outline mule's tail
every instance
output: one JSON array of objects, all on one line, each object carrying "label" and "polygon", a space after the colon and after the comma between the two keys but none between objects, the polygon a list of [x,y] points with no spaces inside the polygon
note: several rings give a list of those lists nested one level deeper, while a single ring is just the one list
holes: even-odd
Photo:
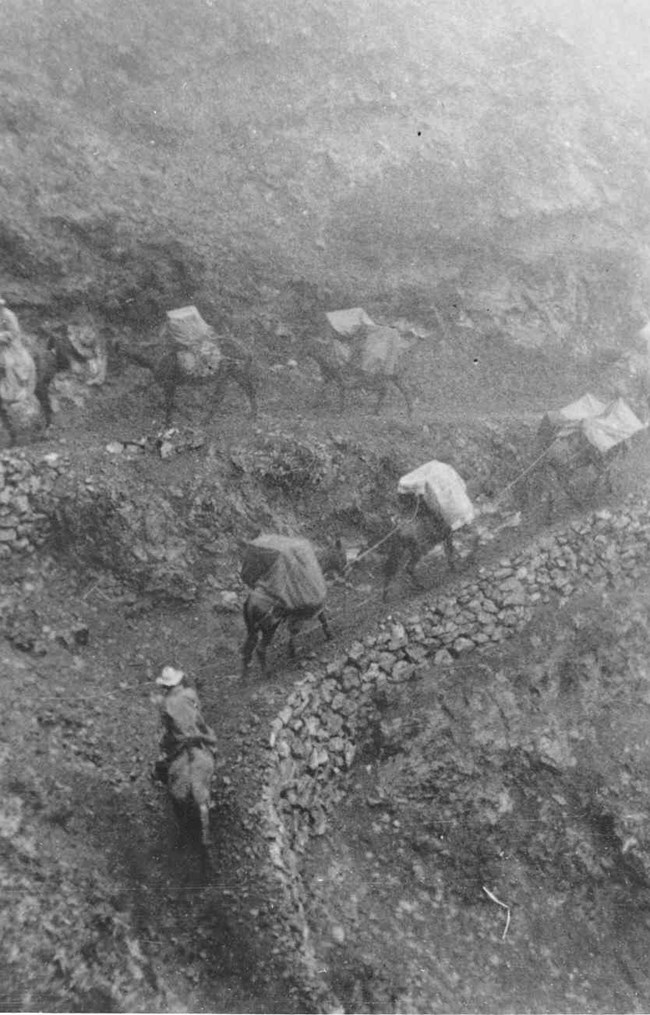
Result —
[{"label": "mule's tail", "polygon": [[207,803],[203,802],[198,805],[201,829],[201,844],[203,849],[207,851],[210,841],[209,814],[209,807]]},{"label": "mule's tail", "polygon": [[405,550],[402,541],[399,537],[400,533],[393,533],[387,541],[387,552],[382,569],[382,601],[386,602],[388,597],[389,588],[401,565]]},{"label": "mule's tail", "polygon": [[212,780],[214,772],[214,759],[212,753],[204,748],[200,750],[191,749],[190,753],[191,765],[191,794],[197,809],[200,821],[201,833],[201,845],[204,852],[208,849],[210,840],[209,827],[209,811],[212,789]]}]

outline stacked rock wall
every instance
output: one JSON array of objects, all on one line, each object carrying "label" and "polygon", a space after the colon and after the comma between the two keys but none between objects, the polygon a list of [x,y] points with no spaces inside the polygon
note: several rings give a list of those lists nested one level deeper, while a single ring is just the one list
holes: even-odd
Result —
[{"label": "stacked rock wall", "polygon": [[29,553],[42,544],[47,536],[49,527],[47,514],[43,509],[58,477],[67,467],[65,461],[55,453],[40,455],[30,452],[12,451],[0,453],[0,558],[22,553]]},{"label": "stacked rock wall", "polygon": [[571,523],[568,527],[539,537],[530,546],[494,567],[482,569],[456,586],[453,593],[436,596],[403,618],[394,617],[322,671],[310,673],[296,684],[285,706],[271,724],[268,762],[260,807],[271,867],[282,898],[281,923],[297,948],[298,969],[314,1006],[326,1009],[332,1004],[319,980],[309,938],[300,873],[300,857],[311,836],[324,833],[331,808],[342,798],[345,788],[344,774],[353,762],[358,745],[382,701],[423,672],[431,663],[447,665],[471,650],[482,651],[523,629],[538,603],[564,602],[575,592],[598,586],[620,587],[623,582],[637,581],[647,564],[650,541],[650,504],[636,499],[616,513],[603,509]]}]

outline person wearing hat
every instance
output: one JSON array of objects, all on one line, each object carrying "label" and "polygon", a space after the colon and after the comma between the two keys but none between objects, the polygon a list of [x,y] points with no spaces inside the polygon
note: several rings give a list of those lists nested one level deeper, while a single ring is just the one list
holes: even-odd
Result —
[{"label": "person wearing hat", "polygon": [[217,746],[217,738],[203,718],[197,692],[186,683],[185,671],[166,665],[155,683],[162,688],[163,696],[160,702],[160,712],[163,729],[160,745],[162,757],[155,764],[154,775],[159,781],[166,782],[168,766],[190,742],[213,748]]}]

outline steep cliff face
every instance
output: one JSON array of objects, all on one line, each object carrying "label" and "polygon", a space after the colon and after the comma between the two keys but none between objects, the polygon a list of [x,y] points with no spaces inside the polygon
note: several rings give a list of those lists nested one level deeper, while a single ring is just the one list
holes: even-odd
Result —
[{"label": "steep cliff face", "polygon": [[9,299],[34,308],[87,301],[111,317],[147,325],[170,301],[202,298],[224,312],[253,311],[291,276],[307,277],[328,287],[333,300],[367,301],[387,296],[395,309],[437,310],[450,324],[472,324],[481,331],[499,329],[522,344],[568,343],[574,348],[611,340],[632,328],[646,298],[650,137],[644,120],[650,86],[645,59],[650,33],[640,0],[601,3],[492,0],[479,6],[466,0],[305,0],[299,5],[253,0],[141,0],[3,0],[0,87],[0,283]]}]

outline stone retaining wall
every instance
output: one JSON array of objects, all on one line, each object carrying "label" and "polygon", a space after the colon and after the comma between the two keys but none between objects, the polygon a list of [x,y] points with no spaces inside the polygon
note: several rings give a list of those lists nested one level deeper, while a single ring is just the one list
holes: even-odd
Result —
[{"label": "stone retaining wall", "polygon": [[54,453],[42,455],[13,450],[9,452],[0,452],[0,558],[22,553],[31,553],[45,541],[49,529],[48,518],[43,509],[44,502],[52,490],[56,479],[68,467],[61,456]]},{"label": "stone retaining wall", "polygon": [[296,948],[297,966],[302,985],[314,1006],[327,1011],[336,1000],[329,997],[317,974],[304,909],[303,889],[299,869],[300,857],[311,836],[324,833],[331,810],[345,793],[345,774],[353,762],[358,743],[380,703],[432,664],[447,665],[471,650],[483,651],[522,629],[539,603],[564,602],[576,591],[599,586],[617,586],[638,579],[647,562],[650,539],[650,507],[645,500],[631,500],[617,513],[603,509],[571,523],[568,527],[537,538],[528,548],[488,569],[484,567],[454,587],[454,592],[422,601],[402,618],[394,614],[377,632],[352,645],[348,652],[319,672],[310,672],[294,686],[285,706],[271,724],[267,765],[260,804],[264,836],[268,842],[270,864],[282,901],[279,923]]}]

